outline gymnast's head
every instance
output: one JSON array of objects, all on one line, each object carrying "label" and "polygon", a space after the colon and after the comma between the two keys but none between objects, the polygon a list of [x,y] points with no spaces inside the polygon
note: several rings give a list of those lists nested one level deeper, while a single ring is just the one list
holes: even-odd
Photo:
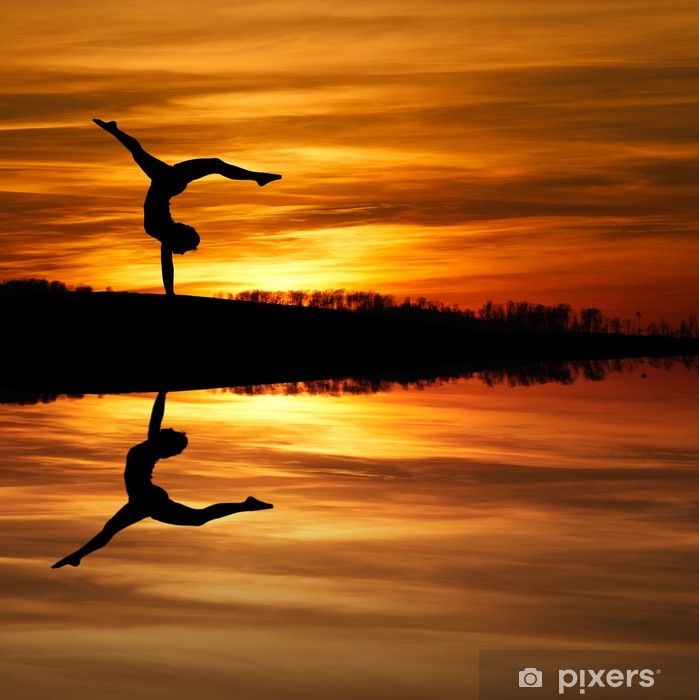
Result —
[{"label": "gymnast's head", "polygon": [[181,255],[186,252],[196,250],[200,242],[200,238],[196,230],[192,227],[182,223],[174,223],[168,230],[166,243],[173,252]]},{"label": "gymnast's head", "polygon": [[156,448],[160,458],[166,458],[178,455],[188,446],[188,440],[185,433],[170,428],[161,429],[155,439]]}]

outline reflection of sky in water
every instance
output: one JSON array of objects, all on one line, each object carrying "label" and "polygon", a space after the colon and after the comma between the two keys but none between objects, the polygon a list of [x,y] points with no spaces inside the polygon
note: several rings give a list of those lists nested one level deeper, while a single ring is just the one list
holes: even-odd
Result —
[{"label": "reflection of sky in water", "polygon": [[164,425],[187,431],[191,445],[181,456],[158,463],[154,480],[177,500],[196,506],[253,495],[275,503],[275,511],[241,514],[197,528],[178,528],[148,521],[132,526],[76,569],[52,571],[49,564],[89,539],[124,501],[122,470],[127,449],[145,438],[153,395],[110,396],[30,406],[0,406],[2,433],[4,616],[0,669],[11,698],[184,697],[193,692],[205,698],[474,698],[475,664],[479,647],[535,648],[693,645],[699,636],[687,617],[696,604],[698,484],[697,477],[699,381],[695,372],[676,370],[612,375],[604,382],[512,389],[465,382],[417,391],[400,390],[368,396],[240,396],[218,392],[170,394]]}]

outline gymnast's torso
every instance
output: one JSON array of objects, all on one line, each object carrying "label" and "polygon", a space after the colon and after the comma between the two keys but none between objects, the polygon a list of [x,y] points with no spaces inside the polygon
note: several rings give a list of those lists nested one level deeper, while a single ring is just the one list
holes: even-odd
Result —
[{"label": "gymnast's torso", "polygon": [[127,455],[124,477],[126,489],[130,502],[145,505],[169,498],[166,491],[152,483],[152,474],[158,459],[155,446],[148,440],[131,448]]},{"label": "gymnast's torso", "polygon": [[163,169],[158,173],[158,177],[152,180],[144,201],[144,229],[151,236],[158,238],[163,229],[175,224],[170,211],[170,199],[180,194],[186,190],[188,183],[184,178],[179,176],[176,166],[167,166],[167,170]]}]

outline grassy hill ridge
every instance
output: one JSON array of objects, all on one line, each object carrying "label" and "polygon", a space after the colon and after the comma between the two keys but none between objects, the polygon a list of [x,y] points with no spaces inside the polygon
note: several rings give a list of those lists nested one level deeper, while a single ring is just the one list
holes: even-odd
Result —
[{"label": "grassy hill ridge", "polygon": [[27,295],[0,299],[4,361],[0,371],[0,388],[56,388],[89,391],[86,387],[108,386],[118,392],[140,383],[187,386],[221,386],[245,383],[265,383],[385,372],[474,361],[501,361],[509,359],[581,359],[699,354],[699,341],[692,339],[581,333],[512,332],[488,321],[476,321],[467,329],[375,314],[197,297],[105,292]]}]

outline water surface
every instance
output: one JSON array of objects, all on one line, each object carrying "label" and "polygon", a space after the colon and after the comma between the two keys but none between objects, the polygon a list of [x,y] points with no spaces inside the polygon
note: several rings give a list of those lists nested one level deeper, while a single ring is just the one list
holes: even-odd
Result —
[{"label": "water surface", "polygon": [[49,565],[88,540],[125,501],[122,476],[127,449],[145,439],[154,394],[89,397],[28,405],[0,405],[4,622],[1,635],[0,672],[9,697],[14,699],[185,698],[272,700],[278,698],[475,699],[479,649],[696,649],[699,519],[699,375],[678,365],[669,371],[645,366],[595,382],[515,387],[466,380],[410,390],[334,395],[206,391],[169,394],[164,425],[187,431],[190,445],[181,455],[158,463],[154,480],[177,500],[196,507],[253,495],[276,504],[273,511],[243,513],[196,528],[175,527],[147,520],[127,529],[76,569],[51,570]]}]

